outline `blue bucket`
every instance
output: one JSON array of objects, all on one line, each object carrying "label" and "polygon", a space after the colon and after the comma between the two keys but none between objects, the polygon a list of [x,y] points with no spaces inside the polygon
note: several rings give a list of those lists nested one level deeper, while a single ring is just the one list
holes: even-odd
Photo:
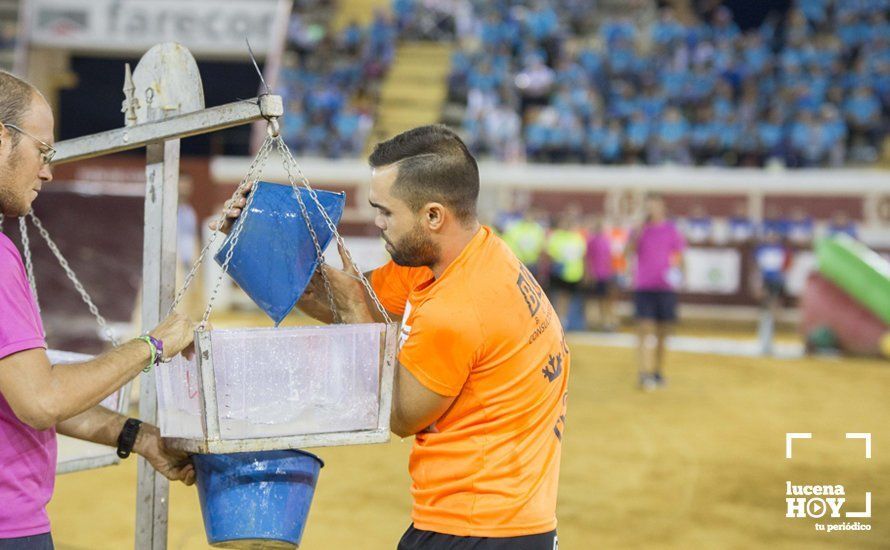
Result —
[{"label": "blue bucket", "polygon": [[208,543],[215,547],[234,548],[294,548],[299,546],[310,507],[319,473],[324,463],[312,454],[297,450],[281,450],[218,455],[192,455],[196,473],[196,481]]},{"label": "blue bucket", "polygon": [[[288,315],[304,292],[318,264],[317,253],[294,190],[291,186],[258,181],[253,191],[248,215],[237,219],[232,229],[215,257],[217,264],[223,265],[237,227],[243,225],[228,268],[228,273],[262,310],[272,318],[277,325]],[[326,223],[318,206],[305,188],[299,187],[299,191],[322,250],[326,248],[333,235]],[[338,223],[342,215],[345,202],[345,194],[316,190],[319,201],[334,223]]]}]

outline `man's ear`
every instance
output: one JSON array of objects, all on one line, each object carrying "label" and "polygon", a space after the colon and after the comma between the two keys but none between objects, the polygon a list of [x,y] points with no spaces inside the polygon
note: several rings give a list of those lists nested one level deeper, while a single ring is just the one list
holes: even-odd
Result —
[{"label": "man's ear", "polygon": [[437,231],[441,229],[445,220],[446,210],[443,204],[434,202],[435,203],[428,203],[424,208],[424,220],[429,229],[433,231]]}]

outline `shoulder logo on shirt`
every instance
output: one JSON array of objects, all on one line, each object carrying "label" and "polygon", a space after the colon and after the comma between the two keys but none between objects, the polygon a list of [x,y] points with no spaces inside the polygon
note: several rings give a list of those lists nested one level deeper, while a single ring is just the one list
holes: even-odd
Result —
[{"label": "shoulder logo on shirt", "polygon": [[525,266],[520,263],[519,270],[519,274],[516,283],[529,309],[531,316],[535,316],[542,304],[543,291],[537,282]]}]

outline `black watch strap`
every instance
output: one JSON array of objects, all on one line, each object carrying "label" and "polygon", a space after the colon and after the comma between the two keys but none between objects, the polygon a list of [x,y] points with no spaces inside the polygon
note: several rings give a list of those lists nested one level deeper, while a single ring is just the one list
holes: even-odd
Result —
[{"label": "black watch strap", "polygon": [[117,454],[120,458],[125,459],[131,454],[142,422],[138,419],[130,418],[126,420],[117,441]]}]

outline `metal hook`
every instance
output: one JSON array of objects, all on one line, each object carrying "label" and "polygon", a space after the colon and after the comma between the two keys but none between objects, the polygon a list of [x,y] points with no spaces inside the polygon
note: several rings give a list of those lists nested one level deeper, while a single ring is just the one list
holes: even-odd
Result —
[{"label": "metal hook", "polygon": [[275,139],[280,136],[280,124],[277,117],[271,117],[267,119],[268,123],[267,128],[267,133],[271,138]]}]

